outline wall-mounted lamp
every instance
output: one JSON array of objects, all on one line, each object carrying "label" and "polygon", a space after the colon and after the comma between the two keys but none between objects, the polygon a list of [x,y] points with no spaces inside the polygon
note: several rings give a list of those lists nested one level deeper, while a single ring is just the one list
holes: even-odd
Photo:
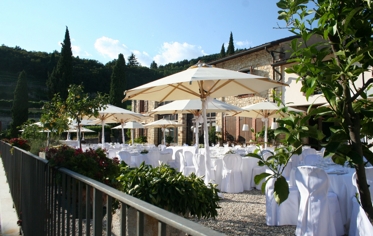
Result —
[{"label": "wall-mounted lamp", "polygon": [[278,128],[278,123],[276,122],[272,122],[271,127],[272,131],[273,130]]},{"label": "wall-mounted lamp", "polygon": [[216,125],[215,128],[216,133],[217,132],[221,132],[221,127],[220,127]]},{"label": "wall-mounted lamp", "polygon": [[247,124],[243,124],[242,131],[249,131],[249,125]]}]

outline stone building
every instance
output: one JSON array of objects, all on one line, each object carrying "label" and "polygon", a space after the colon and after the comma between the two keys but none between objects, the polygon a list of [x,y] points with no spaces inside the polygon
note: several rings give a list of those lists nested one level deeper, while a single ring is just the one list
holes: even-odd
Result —
[{"label": "stone building", "polygon": [[[267,43],[245,50],[237,52],[234,54],[214,61],[205,63],[221,68],[233,70],[263,76],[278,81],[286,83],[285,79],[288,78],[285,74],[284,70],[290,55],[287,51],[291,41],[297,36],[292,36]],[[228,141],[238,143],[248,143],[252,140],[255,140],[255,135],[251,130],[247,131],[242,131],[243,124],[247,124],[253,129],[255,133],[263,130],[263,123],[261,119],[242,117],[233,117],[227,116],[223,113],[217,113],[215,114],[209,114],[209,128],[218,126],[222,130],[219,136],[219,142],[222,143]],[[185,144],[191,144],[195,143],[193,131],[194,125],[193,115],[189,114],[175,114],[171,115],[156,115],[145,122],[150,122],[161,118],[165,118],[177,121],[184,125],[181,127],[168,129],[168,135],[172,135],[176,144],[180,145]],[[274,90],[264,91],[259,94],[239,94],[236,96],[217,98],[220,100],[236,106],[241,107],[266,100],[273,101],[273,94],[284,97],[281,93],[285,92],[283,88],[278,88]],[[162,133],[160,129],[146,129],[137,131],[136,135],[143,135],[148,137],[148,142],[156,145],[161,143],[162,139]],[[132,102],[133,111],[142,113],[146,113],[163,104],[151,101],[135,101]],[[297,93],[300,93],[298,89]]]}]

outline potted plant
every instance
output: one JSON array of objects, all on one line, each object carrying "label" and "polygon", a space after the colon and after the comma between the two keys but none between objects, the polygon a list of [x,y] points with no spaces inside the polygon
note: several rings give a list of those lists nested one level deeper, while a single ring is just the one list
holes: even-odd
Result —
[{"label": "potted plant", "polygon": [[165,139],[168,147],[170,144],[170,142],[171,144],[174,140],[172,136],[168,135],[165,137]]}]

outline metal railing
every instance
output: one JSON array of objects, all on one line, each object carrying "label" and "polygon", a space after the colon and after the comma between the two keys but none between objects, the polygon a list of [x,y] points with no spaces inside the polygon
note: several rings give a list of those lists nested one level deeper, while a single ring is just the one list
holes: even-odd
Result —
[{"label": "metal railing", "polygon": [[63,168],[57,169],[49,167],[46,160],[16,147],[12,148],[9,144],[1,141],[0,146],[1,156],[16,211],[21,222],[23,235],[111,235],[149,235],[149,229],[153,229],[153,235],[179,235],[183,233],[187,235],[225,235],[218,232],[133,197],[92,179]]}]

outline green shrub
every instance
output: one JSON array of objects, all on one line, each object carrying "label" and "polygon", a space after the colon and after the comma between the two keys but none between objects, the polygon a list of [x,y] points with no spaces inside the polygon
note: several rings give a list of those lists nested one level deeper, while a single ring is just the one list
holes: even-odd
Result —
[{"label": "green shrub", "polygon": [[194,173],[187,177],[166,165],[162,165],[153,169],[150,165],[141,164],[139,168],[131,168],[123,162],[121,164],[121,174],[118,179],[121,185],[120,190],[128,194],[154,205],[172,212],[186,216],[188,215],[206,218],[210,217],[215,218],[217,215],[218,203],[219,199],[218,194],[219,191],[214,184],[205,185],[203,179],[198,177]]}]

